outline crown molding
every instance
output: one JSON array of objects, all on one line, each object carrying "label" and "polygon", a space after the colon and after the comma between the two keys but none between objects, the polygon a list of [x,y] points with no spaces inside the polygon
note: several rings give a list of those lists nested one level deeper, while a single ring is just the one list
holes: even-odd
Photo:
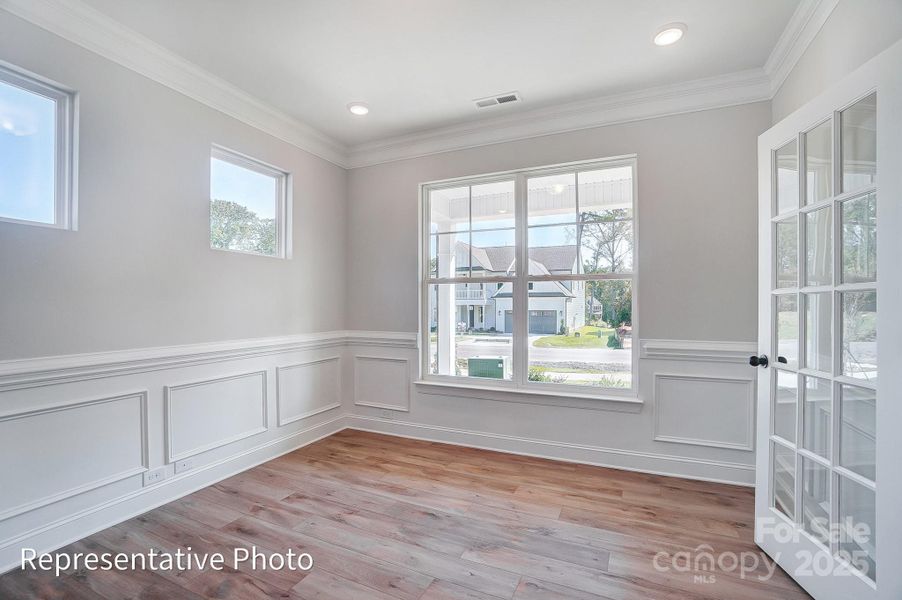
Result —
[{"label": "crown molding", "polygon": [[79,0],[0,0],[0,8],[262,131],[344,168],[357,168],[445,152],[615,124],[770,100],[783,83],[840,0],[802,0],[787,25],[763,67],[719,76],[573,102],[386,138],[349,147],[266,103],[159,45]]},{"label": "crown molding", "polygon": [[840,0],[802,0],[785,28],[768,58],[763,68],[771,81],[771,97],[777,92],[821,29]]},{"label": "crown molding", "polygon": [[399,136],[349,147],[348,168],[356,168],[474,147],[602,126],[762,101],[771,100],[826,22],[840,0],[802,0],[790,19],[763,67],[715,77],[570,103]]},{"label": "crown molding", "polygon": [[177,55],[93,8],[78,0],[0,0],[0,8],[187,96],[249,125],[339,166],[346,167],[347,147],[310,126],[270,106],[259,99]]},{"label": "crown molding", "polygon": [[770,99],[770,80],[761,68],[713,77],[562,104],[390,138],[350,147],[349,168],[355,168],[444,152],[652,118],[738,105]]}]

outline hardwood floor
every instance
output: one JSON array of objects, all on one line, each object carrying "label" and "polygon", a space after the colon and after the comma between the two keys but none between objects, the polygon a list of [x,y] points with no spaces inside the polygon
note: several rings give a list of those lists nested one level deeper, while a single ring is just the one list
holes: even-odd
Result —
[{"label": "hardwood floor", "polygon": [[[545,599],[785,600],[809,598],[779,567],[767,581],[768,564],[752,541],[753,491],[747,488],[613,470],[346,430],[70,545],[59,552],[172,552],[190,546],[195,553],[223,553],[229,565],[225,570],[135,571],[130,572],[70,570],[61,576],[20,570],[0,577],[0,598],[240,598],[449,600]],[[254,546],[267,553],[310,552],[316,563],[311,571],[256,570],[230,560],[234,548]],[[762,563],[744,578],[725,560],[726,570],[688,572],[674,569],[671,557],[686,553],[693,561],[699,548],[715,553],[753,553]]]}]

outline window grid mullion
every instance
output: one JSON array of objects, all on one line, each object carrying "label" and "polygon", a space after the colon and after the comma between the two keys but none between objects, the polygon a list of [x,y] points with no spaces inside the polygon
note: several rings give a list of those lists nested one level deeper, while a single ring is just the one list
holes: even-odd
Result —
[{"label": "window grid mullion", "polygon": [[515,252],[516,258],[515,279],[512,285],[512,304],[514,327],[512,345],[514,365],[514,381],[519,386],[525,386],[528,379],[528,289],[527,283],[529,266],[528,255],[528,230],[526,226],[528,217],[527,178],[525,174],[519,174],[515,179]]}]

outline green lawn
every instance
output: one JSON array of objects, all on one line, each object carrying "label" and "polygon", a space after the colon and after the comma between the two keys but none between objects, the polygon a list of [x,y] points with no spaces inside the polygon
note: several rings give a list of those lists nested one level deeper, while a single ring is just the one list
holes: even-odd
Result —
[{"label": "green lawn", "polygon": [[557,347],[580,348],[595,348],[607,346],[608,338],[614,334],[614,329],[610,328],[602,328],[595,326],[584,326],[576,330],[581,335],[577,337],[572,332],[567,335],[553,335],[540,338],[533,343],[533,347]]},{"label": "green lawn", "polygon": [[568,374],[606,374],[609,372],[601,369],[585,368],[577,368],[553,366],[534,366],[530,365],[529,369],[538,373],[544,374],[549,373],[555,374],[559,373]]}]

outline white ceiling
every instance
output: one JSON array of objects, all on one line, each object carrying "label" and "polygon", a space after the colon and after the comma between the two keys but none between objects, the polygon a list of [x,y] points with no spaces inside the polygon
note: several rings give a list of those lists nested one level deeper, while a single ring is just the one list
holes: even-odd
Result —
[{"label": "white ceiling", "polygon": [[[763,67],[800,0],[408,0],[84,0],[99,11],[285,113],[350,146],[406,134],[569,102]],[[689,25],[685,40],[666,48],[655,47],[651,40],[658,27],[676,20]],[[524,103],[476,110],[471,100],[514,90],[521,92]],[[350,101],[365,101],[372,109],[366,118],[353,117],[345,107]]]}]

